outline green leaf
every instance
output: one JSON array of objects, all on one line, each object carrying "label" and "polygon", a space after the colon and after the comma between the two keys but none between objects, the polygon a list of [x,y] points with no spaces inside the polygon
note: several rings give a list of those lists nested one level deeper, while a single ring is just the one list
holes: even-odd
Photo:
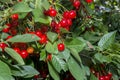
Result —
[{"label": "green leaf", "polygon": [[63,51],[58,53],[60,57],[62,57],[65,61],[69,61],[68,60],[70,57],[70,51],[67,49],[66,49]]},{"label": "green leaf", "polygon": [[52,55],[52,63],[55,69],[60,73],[61,69],[62,70],[66,71],[67,70],[67,66],[64,60],[58,56],[56,55]]},{"label": "green leaf", "polygon": [[13,5],[13,12],[11,13],[18,13],[29,12],[33,10],[28,6],[28,4],[24,2],[19,2],[21,3],[17,3],[14,7]]},{"label": "green leaf", "polygon": [[78,64],[72,56],[71,56],[67,63],[68,65],[68,67],[71,73],[74,77],[76,80],[84,80],[86,78],[85,73],[85,71],[83,71],[82,67]]},{"label": "green leaf", "polygon": [[24,34],[22,35],[17,35],[7,40],[9,42],[31,42],[40,40],[41,39],[37,36],[33,34]]},{"label": "green leaf", "polygon": [[53,79],[56,80],[60,80],[59,74],[57,72],[54,68],[50,63],[51,62],[48,62],[48,66],[49,72]]},{"label": "green leaf", "polygon": [[14,67],[15,67],[20,70],[17,70],[13,69],[12,72],[13,75],[16,76],[27,78],[32,77],[35,75],[38,75],[40,73],[32,67],[30,66],[20,66],[14,65]]},{"label": "green leaf", "polygon": [[116,33],[116,31],[112,32],[111,32],[107,34],[106,34],[102,37],[98,43],[98,47],[99,46],[101,50],[104,50],[110,47],[111,47],[111,46],[114,41]]},{"label": "green leaf", "polygon": [[10,56],[18,62],[18,64],[23,65],[25,64],[22,58],[17,52],[10,48],[6,47],[5,50]]},{"label": "green leaf", "polygon": [[98,80],[98,79],[93,73],[92,75],[91,73],[90,80]]},{"label": "green leaf", "polygon": [[6,39],[8,35],[9,36],[10,35],[6,33],[2,33],[1,35],[1,39]]},{"label": "green leaf", "polygon": [[67,48],[72,49],[72,48],[76,50],[78,52],[80,52],[82,49],[83,51],[83,49],[86,45],[85,41],[81,40],[83,39],[77,38],[73,38],[75,39],[66,40],[65,43]]},{"label": "green leaf", "polygon": [[10,3],[12,1],[10,0],[0,0],[0,2],[6,3]]},{"label": "green leaf", "polygon": [[111,57],[102,55],[101,53],[98,53],[94,55],[95,59],[96,59],[100,62],[102,63],[105,62],[109,63],[113,61],[112,60]]},{"label": "green leaf", "polygon": [[41,50],[40,56],[40,60],[46,61],[45,60],[47,55],[46,56],[46,51],[45,50]]},{"label": "green leaf", "polygon": [[11,72],[11,71],[8,65],[1,61],[0,62],[0,80],[14,80],[12,76],[10,75],[12,75]]},{"label": "green leaf", "polygon": [[50,4],[49,4],[48,0],[41,0],[42,2],[43,7],[47,10],[50,8]]},{"label": "green leaf", "polygon": [[52,44],[49,42],[48,42],[45,47],[46,51],[49,53],[53,54],[54,53],[54,49]]},{"label": "green leaf", "polygon": [[75,59],[81,63],[82,62],[79,54],[74,48],[70,48],[71,53],[74,57]]},{"label": "green leaf", "polygon": [[57,34],[52,32],[48,32],[47,35],[48,38],[52,43],[57,39],[58,35]]}]

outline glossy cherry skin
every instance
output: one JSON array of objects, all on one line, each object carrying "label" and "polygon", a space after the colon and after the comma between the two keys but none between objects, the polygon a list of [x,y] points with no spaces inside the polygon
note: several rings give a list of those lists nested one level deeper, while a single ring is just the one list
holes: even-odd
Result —
[{"label": "glossy cherry skin", "polygon": [[39,37],[41,37],[43,35],[41,31],[40,30],[37,30],[36,32],[35,30],[35,34]]},{"label": "glossy cherry skin", "polygon": [[20,48],[16,48],[18,47],[14,48],[13,48],[16,52],[20,54],[21,52]]},{"label": "glossy cherry skin", "polygon": [[56,46],[58,47],[58,51],[64,51],[65,47],[66,46],[62,43],[60,43]]},{"label": "glossy cherry skin", "polygon": [[104,76],[100,76],[99,79],[100,80],[105,80],[105,77]]},{"label": "glossy cherry skin", "polygon": [[64,27],[68,26],[68,22],[67,19],[62,19],[60,22],[61,26]]},{"label": "glossy cherry skin", "polygon": [[23,59],[26,59],[28,56],[28,52],[25,50],[21,50],[20,55]]},{"label": "glossy cherry skin", "polygon": [[7,36],[6,40],[10,39],[11,38],[13,37],[10,35],[8,36]]},{"label": "glossy cherry skin", "polygon": [[11,16],[12,20],[18,20],[19,16],[18,14],[14,14]]},{"label": "glossy cherry skin", "polygon": [[68,14],[69,16],[69,11],[65,11],[63,14],[63,17],[67,19],[69,18]]},{"label": "glossy cherry skin", "polygon": [[0,42],[0,47],[4,52],[5,47],[7,47],[7,44],[6,44],[2,42],[1,44]]},{"label": "glossy cherry skin", "polygon": [[49,10],[49,16],[54,17],[57,15],[57,11],[56,10],[52,8],[52,9]]},{"label": "glossy cherry skin", "polygon": [[92,0],[86,0],[87,3],[92,3],[94,1]]},{"label": "glossy cherry skin", "polygon": [[47,36],[45,34],[40,37],[40,42],[39,40],[40,44],[44,44],[47,43]]},{"label": "glossy cherry skin", "polygon": [[69,15],[68,15],[70,19],[72,19],[76,18],[76,11],[75,10],[71,10],[69,13]]},{"label": "glossy cherry skin", "polygon": [[79,0],[75,0],[73,3],[73,6],[76,8],[80,7],[80,3],[81,4]]}]

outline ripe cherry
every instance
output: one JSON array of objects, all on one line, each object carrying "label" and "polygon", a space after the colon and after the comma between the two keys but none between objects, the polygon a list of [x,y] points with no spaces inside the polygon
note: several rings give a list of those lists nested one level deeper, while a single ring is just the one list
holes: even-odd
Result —
[{"label": "ripe cherry", "polygon": [[94,1],[92,0],[86,0],[87,3],[92,3]]},{"label": "ripe cherry", "polygon": [[68,15],[70,19],[72,19],[76,18],[76,11],[75,10],[71,10],[69,13],[69,15]]},{"label": "ripe cherry", "polygon": [[110,79],[109,75],[106,75],[104,76],[105,80],[110,80]]},{"label": "ripe cherry", "polygon": [[31,54],[34,52],[34,48],[32,47],[28,47],[27,50],[28,53]]},{"label": "ripe cherry", "polygon": [[105,77],[104,76],[100,76],[99,79],[100,80],[105,80]]},{"label": "ripe cherry", "polygon": [[43,44],[47,43],[47,37],[44,33],[44,35],[40,36],[40,42],[39,40],[40,44]]},{"label": "ripe cherry", "polygon": [[57,11],[55,9],[51,8],[49,11],[49,16],[54,17],[57,15]]},{"label": "ripe cherry", "polygon": [[67,19],[62,19],[60,22],[61,26],[64,27],[68,26],[68,22]]},{"label": "ripe cherry", "polygon": [[68,14],[69,16],[69,11],[65,11],[63,14],[63,17],[67,19],[69,18]]},{"label": "ripe cherry", "polygon": [[11,38],[13,37],[10,35],[8,36],[7,36],[6,40],[10,39]]},{"label": "ripe cherry", "polygon": [[16,52],[20,54],[21,50],[20,52],[20,48],[16,47],[17,48],[13,48]]},{"label": "ripe cherry", "polygon": [[7,48],[7,44],[6,44],[2,42],[1,44],[0,42],[0,47],[2,50],[3,52],[6,46]]},{"label": "ripe cherry", "polygon": [[17,33],[17,29],[14,29],[14,28],[10,30],[10,32],[12,35],[16,35]]},{"label": "ripe cherry", "polygon": [[11,16],[12,20],[18,20],[19,17],[18,14],[14,14]]},{"label": "ripe cherry", "polygon": [[73,5],[75,8],[79,8],[81,3],[80,2],[79,0],[75,0],[73,3]]},{"label": "ripe cherry", "polygon": [[58,51],[64,51],[65,47],[66,46],[62,43],[60,43],[56,46],[58,47]]},{"label": "ripe cherry", "polygon": [[10,29],[8,26],[6,29],[5,27],[2,31],[2,32],[7,33],[11,30]]},{"label": "ripe cherry", "polygon": [[20,55],[23,59],[26,59],[28,56],[28,52],[25,50],[21,50]]},{"label": "ripe cherry", "polygon": [[42,26],[41,28],[41,32],[44,33],[48,31],[48,26]]},{"label": "ripe cherry", "polygon": [[42,32],[40,30],[36,30],[38,31],[35,31],[35,34],[39,37],[43,36],[42,35]]},{"label": "ripe cherry", "polygon": [[72,20],[71,19],[67,19],[67,23],[69,27],[70,26],[72,25]]}]

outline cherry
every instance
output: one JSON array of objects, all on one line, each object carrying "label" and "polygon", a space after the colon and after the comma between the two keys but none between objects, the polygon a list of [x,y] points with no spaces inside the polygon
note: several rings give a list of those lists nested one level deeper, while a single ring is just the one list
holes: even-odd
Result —
[{"label": "cherry", "polygon": [[7,47],[7,44],[6,44],[2,42],[1,44],[0,42],[0,47],[4,52],[5,47]]},{"label": "cherry", "polygon": [[112,73],[109,72],[108,75],[111,79],[112,76]]},{"label": "cherry", "polygon": [[10,32],[12,35],[16,35],[17,33],[17,29],[14,28],[10,30]]},{"label": "cherry", "polygon": [[23,59],[27,58],[28,56],[28,52],[25,50],[21,50],[20,55]]},{"label": "cherry", "polygon": [[69,13],[69,15],[68,15],[70,19],[72,19],[76,18],[76,11],[75,10],[71,10]]},{"label": "cherry", "polygon": [[44,35],[40,36],[40,42],[39,40],[40,44],[43,44],[47,43],[47,37],[44,33]]},{"label": "cherry", "polygon": [[44,33],[48,31],[48,26],[42,26],[41,28],[41,32]]},{"label": "cherry", "polygon": [[48,54],[47,57],[48,62],[49,61],[52,60],[52,54]]},{"label": "cherry", "polygon": [[69,16],[69,11],[65,11],[63,14],[63,17],[67,19],[69,18],[68,14]]},{"label": "cherry", "polygon": [[57,11],[55,9],[51,8],[49,11],[49,16],[54,17],[57,15]]},{"label": "cherry", "polygon": [[39,37],[41,37],[43,35],[41,31],[40,30],[37,30],[36,32],[35,30],[35,34]]},{"label": "cherry", "polygon": [[10,35],[8,36],[7,36],[6,40],[10,39],[11,38],[13,37]]},{"label": "cherry", "polygon": [[108,75],[106,75],[104,76],[105,80],[110,80],[110,76]]},{"label": "cherry", "polygon": [[72,20],[71,19],[67,19],[67,23],[69,27],[70,26],[72,25]]},{"label": "cherry", "polygon": [[80,3],[81,4],[79,0],[75,0],[73,3],[73,5],[76,9],[80,7]]},{"label": "cherry", "polygon": [[21,53],[20,48],[16,47],[17,48],[13,48],[16,52],[20,54]]},{"label": "cherry", "polygon": [[57,23],[53,20],[52,21],[50,26],[52,27],[55,27]]},{"label": "cherry", "polygon": [[44,15],[49,16],[49,10],[44,10]]},{"label": "cherry", "polygon": [[14,14],[11,16],[12,20],[18,20],[19,17],[18,14]]},{"label": "cherry", "polygon": [[99,79],[100,80],[105,80],[105,77],[104,76],[100,76]]},{"label": "cherry", "polygon": [[18,0],[18,2],[22,2],[22,0]]},{"label": "cherry", "polygon": [[64,51],[65,47],[66,46],[62,43],[60,43],[56,46],[58,47],[58,51]]},{"label": "cherry", "polygon": [[86,0],[87,3],[92,3],[94,1],[92,0]]},{"label": "cherry", "polygon": [[68,26],[68,22],[67,19],[62,19],[60,22],[61,26],[64,27]]},{"label": "cherry", "polygon": [[2,32],[7,33],[11,30],[10,29],[8,26],[6,29],[5,27],[2,31]]}]

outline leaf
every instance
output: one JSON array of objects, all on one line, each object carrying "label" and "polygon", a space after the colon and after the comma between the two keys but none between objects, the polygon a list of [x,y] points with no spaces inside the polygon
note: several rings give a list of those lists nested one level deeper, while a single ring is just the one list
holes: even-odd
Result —
[{"label": "leaf", "polygon": [[1,35],[1,39],[6,39],[8,35],[9,36],[10,35],[6,33],[2,33]]},{"label": "leaf", "polygon": [[46,56],[46,51],[45,50],[41,50],[40,56],[40,60],[46,61],[45,60],[47,55]]},{"label": "leaf", "polygon": [[109,63],[113,61],[112,60],[111,57],[102,55],[101,53],[98,53],[94,55],[95,59],[96,59],[100,62],[102,63],[105,62]]},{"label": "leaf", "polygon": [[67,40],[65,41],[66,47],[70,49],[72,49],[72,48],[76,50],[77,52],[81,52],[80,51],[84,49],[82,48],[84,48],[86,44],[85,41],[81,40],[83,39],[73,38],[75,39]]},{"label": "leaf", "polygon": [[75,59],[71,56],[67,63],[68,65],[68,67],[71,73],[74,77],[76,80],[84,80],[86,76],[85,77],[85,73],[82,68],[83,67],[79,67],[81,66],[75,61]]},{"label": "leaf", "polygon": [[19,2],[21,3],[17,3],[17,4],[13,6],[13,12],[11,13],[18,13],[29,12],[33,10],[28,6],[28,4],[24,2]]},{"label": "leaf", "polygon": [[91,73],[90,80],[98,80],[98,79],[93,73],[92,75]]},{"label": "leaf", "polygon": [[10,3],[12,1],[10,0],[0,0],[0,2],[6,3]]},{"label": "leaf", "polygon": [[57,39],[58,35],[57,34],[52,32],[48,32],[47,35],[48,38],[52,43]]},{"label": "leaf", "polygon": [[56,80],[60,80],[59,74],[57,72],[54,68],[50,63],[50,62],[47,63],[48,65],[49,72],[53,79]]},{"label": "leaf", "polygon": [[75,49],[71,48],[70,50],[72,55],[73,55],[75,59],[81,63],[82,62],[80,57],[79,54]]},{"label": "leaf", "polygon": [[0,80],[14,80],[14,78],[10,75],[12,75],[10,69],[8,65],[1,61],[0,62]]},{"label": "leaf", "polygon": [[15,67],[20,70],[17,70],[13,69],[12,72],[13,75],[16,76],[27,78],[32,77],[35,75],[38,75],[40,73],[32,67],[30,66],[20,66],[14,65],[14,67]]},{"label": "leaf", "polygon": [[43,7],[47,10],[49,9],[50,5],[48,1],[49,0],[41,0],[42,2]]},{"label": "leaf", "polygon": [[10,56],[18,62],[18,64],[23,65],[25,64],[22,58],[17,52],[10,48],[6,47],[5,50]]},{"label": "leaf", "polygon": [[49,42],[48,42],[45,47],[46,51],[49,53],[53,54],[54,53],[54,49],[52,44]]},{"label": "leaf", "polygon": [[37,36],[33,34],[24,34],[22,35],[17,35],[7,40],[9,42],[31,42],[40,40],[41,39]]},{"label": "leaf", "polygon": [[66,71],[67,69],[67,68],[66,64],[64,60],[58,56],[54,55],[52,55],[52,63],[54,68],[60,73],[61,69],[62,70]]},{"label": "leaf", "polygon": [[114,42],[116,31],[112,32],[111,32],[107,34],[106,34],[102,37],[98,43],[98,45],[102,51],[103,50],[109,48],[112,44]]},{"label": "leaf", "polygon": [[58,53],[60,57],[62,57],[65,61],[69,61],[68,60],[70,57],[70,51],[67,49],[66,49],[63,51]]}]

